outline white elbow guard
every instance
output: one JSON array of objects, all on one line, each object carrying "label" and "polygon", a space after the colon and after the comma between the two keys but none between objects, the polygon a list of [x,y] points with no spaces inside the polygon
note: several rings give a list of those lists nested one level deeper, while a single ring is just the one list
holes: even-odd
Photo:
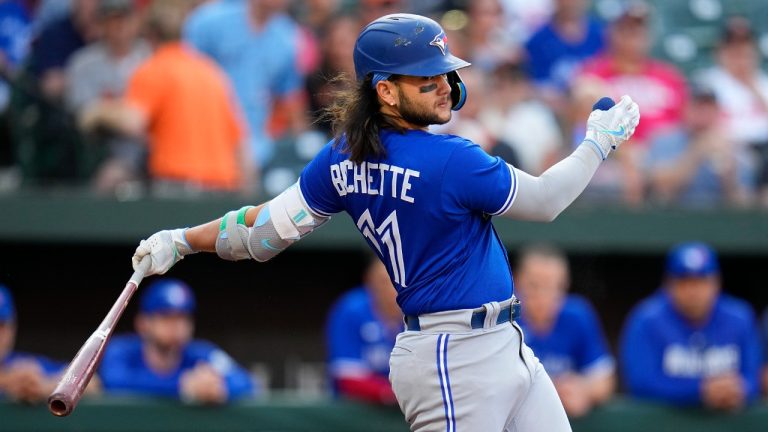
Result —
[{"label": "white elbow guard", "polygon": [[216,244],[217,253],[222,259],[235,260],[251,258],[260,262],[268,261],[296,241],[305,236],[331,218],[316,217],[309,209],[302,199],[296,183],[273,199],[259,211],[254,226],[249,228],[245,226],[244,215],[249,207],[245,207],[237,212],[230,212],[224,217]]}]

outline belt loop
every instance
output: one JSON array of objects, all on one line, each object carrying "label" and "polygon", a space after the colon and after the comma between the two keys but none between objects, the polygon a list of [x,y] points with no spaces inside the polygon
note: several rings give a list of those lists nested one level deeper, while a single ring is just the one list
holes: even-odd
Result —
[{"label": "belt loop", "polygon": [[484,322],[484,328],[490,328],[496,325],[499,313],[501,309],[499,303],[494,301],[495,302],[490,302],[483,305],[486,310],[486,314]]}]

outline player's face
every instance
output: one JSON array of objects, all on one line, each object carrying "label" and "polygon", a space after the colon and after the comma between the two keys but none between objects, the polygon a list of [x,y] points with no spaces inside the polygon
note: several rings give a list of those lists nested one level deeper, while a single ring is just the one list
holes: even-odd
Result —
[{"label": "player's face", "polygon": [[193,324],[192,319],[188,314],[178,313],[164,313],[162,314],[149,314],[141,317],[138,324],[139,332],[144,340],[154,345],[162,351],[179,351],[190,341],[193,333]]},{"label": "player's face", "polygon": [[515,276],[515,290],[525,305],[523,309],[526,316],[533,324],[538,323],[542,324],[551,323],[557,315],[568,284],[568,273],[566,265],[558,259],[548,257],[532,256],[525,260]]},{"label": "player's face", "polygon": [[701,277],[674,278],[669,281],[668,285],[670,296],[675,307],[681,314],[691,321],[696,322],[705,321],[708,317],[713,307],[719,291],[719,279],[715,276]]},{"label": "player's face", "polygon": [[420,128],[424,128],[433,124],[446,124],[451,118],[451,109],[450,86],[447,81],[446,74],[432,77],[424,77],[402,76],[396,81],[399,97],[398,109],[400,114],[405,121]]},{"label": "player's face", "polygon": [[14,343],[16,326],[15,328],[15,322],[9,321],[4,322],[0,321],[0,361],[6,357],[11,351]]}]

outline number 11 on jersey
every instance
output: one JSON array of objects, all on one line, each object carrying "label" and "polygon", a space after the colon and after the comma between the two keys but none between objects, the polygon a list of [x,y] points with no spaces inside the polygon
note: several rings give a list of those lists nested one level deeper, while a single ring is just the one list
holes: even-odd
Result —
[{"label": "number 11 on jersey", "polygon": [[[388,255],[391,265],[394,282],[406,288],[405,268],[403,256],[403,251],[396,211],[393,211],[378,227],[374,224],[370,212],[367,208],[357,221],[357,227],[361,232],[371,243],[377,250],[381,256]],[[386,251],[382,250],[382,244],[386,247]]]}]

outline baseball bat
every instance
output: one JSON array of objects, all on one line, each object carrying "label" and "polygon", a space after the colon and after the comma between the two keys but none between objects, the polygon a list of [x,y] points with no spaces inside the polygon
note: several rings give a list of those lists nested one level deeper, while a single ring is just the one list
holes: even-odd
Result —
[{"label": "baseball bat", "polygon": [[118,321],[149,267],[151,262],[149,256],[140,262],[139,267],[133,274],[120,295],[96,331],[87,339],[71,362],[54,390],[48,399],[48,408],[53,415],[61,417],[67,416],[72,413],[101,361],[104,351]]}]

